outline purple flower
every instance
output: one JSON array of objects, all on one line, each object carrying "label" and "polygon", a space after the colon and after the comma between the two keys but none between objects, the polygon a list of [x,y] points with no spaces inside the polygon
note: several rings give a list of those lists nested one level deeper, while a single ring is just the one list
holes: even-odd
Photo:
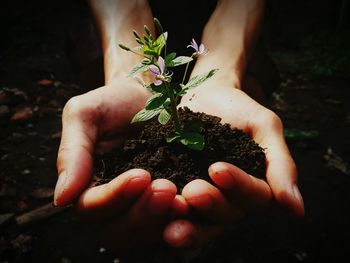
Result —
[{"label": "purple flower", "polygon": [[192,41],[187,47],[188,49],[188,47],[192,47],[196,52],[195,51],[195,56],[204,55],[205,55],[209,52],[208,51],[205,47],[203,43],[199,44],[201,45],[199,47],[197,43],[193,38]]},{"label": "purple flower", "polygon": [[165,79],[166,81],[166,77],[164,74],[165,66],[165,62],[164,60],[160,55],[157,62],[157,65],[151,65],[149,68],[151,73],[155,78],[154,84],[157,86],[161,85],[162,84]]}]

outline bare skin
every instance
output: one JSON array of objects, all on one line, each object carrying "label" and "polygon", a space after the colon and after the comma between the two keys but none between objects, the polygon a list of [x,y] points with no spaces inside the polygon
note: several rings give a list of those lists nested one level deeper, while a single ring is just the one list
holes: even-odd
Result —
[{"label": "bare skin", "polygon": [[[144,24],[153,25],[152,16],[147,1],[141,0],[122,1],[114,0],[94,1],[90,0],[90,4],[100,31],[103,45],[105,61],[105,86],[71,99],[64,108],[62,138],[57,161],[59,177],[55,193],[55,204],[61,206],[77,201],[77,210],[88,220],[100,225],[99,230],[104,238],[112,244],[131,245],[149,243],[150,232],[155,237],[154,242],[163,240],[173,247],[184,247],[202,243],[220,232],[226,224],[231,224],[239,220],[247,213],[253,213],[267,209],[273,200],[296,216],[302,216],[304,212],[303,201],[297,186],[297,174],[296,167],[283,138],[283,126],[278,116],[255,101],[243,91],[249,88],[244,86],[244,71],[259,30],[262,17],[263,1],[257,0],[221,0],[203,32],[203,41],[210,50],[210,54],[198,60],[192,74],[198,74],[213,68],[219,68],[217,75],[184,97],[180,106],[187,106],[196,111],[201,111],[222,117],[222,121],[244,130],[263,147],[267,149],[267,182],[255,178],[231,164],[219,162],[210,166],[208,171],[215,184],[200,180],[191,181],[179,195],[174,184],[166,180],[151,181],[150,174],[143,170],[134,170],[128,171],[107,184],[95,187],[89,187],[91,179],[92,157],[94,151],[105,151],[118,145],[129,131],[129,124],[133,115],[142,108],[149,94],[135,82],[124,77],[127,73],[140,59],[136,56],[132,56],[117,49],[117,43],[129,44],[132,40],[130,32],[133,28],[141,32]],[[205,220],[211,221],[210,225],[205,227],[186,219],[173,219],[180,216],[186,218],[192,209],[199,211]],[[114,17],[117,11],[119,21]]]}]

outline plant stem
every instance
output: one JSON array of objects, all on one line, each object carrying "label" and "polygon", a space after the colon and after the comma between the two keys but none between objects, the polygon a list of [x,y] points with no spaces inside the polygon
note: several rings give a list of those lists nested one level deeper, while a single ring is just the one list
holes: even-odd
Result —
[{"label": "plant stem", "polygon": [[[188,62],[185,69],[184,75],[182,81],[181,85],[182,83],[183,85],[186,78],[187,73],[190,62]],[[192,53],[191,58],[193,58],[193,54]]]},{"label": "plant stem", "polygon": [[178,115],[176,102],[174,97],[174,93],[172,89],[172,88],[169,87],[167,83],[164,85],[166,85],[171,104],[171,109],[174,121],[176,131],[179,132],[180,132],[181,129]]},{"label": "plant stem", "polygon": [[162,31],[163,38],[165,43],[164,48],[164,59],[166,57],[167,53],[167,42],[163,33]]},{"label": "plant stem", "polygon": [[137,55],[145,58],[150,58],[148,57],[143,54],[136,52],[132,50],[129,51]]}]

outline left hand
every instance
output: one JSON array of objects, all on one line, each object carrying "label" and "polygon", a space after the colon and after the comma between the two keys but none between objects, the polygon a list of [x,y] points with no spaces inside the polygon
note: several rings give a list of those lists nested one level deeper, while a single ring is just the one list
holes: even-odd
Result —
[{"label": "left hand", "polygon": [[174,245],[182,246],[181,240],[192,240],[192,245],[204,242],[219,232],[225,225],[235,222],[240,219],[247,213],[252,213],[266,209],[271,203],[272,199],[276,200],[277,204],[291,212],[295,216],[303,216],[304,212],[303,201],[297,185],[297,170],[284,139],[282,122],[275,113],[259,104],[242,91],[238,89],[232,84],[214,77],[196,89],[192,90],[183,97],[180,107],[187,107],[196,112],[202,112],[222,118],[222,123],[227,123],[244,131],[265,150],[267,167],[266,174],[266,181],[259,179],[248,174],[233,164],[221,162],[212,164],[209,168],[209,174],[215,185],[199,179],[188,183],[183,189],[182,194],[191,207],[200,213],[204,219],[208,220],[214,224],[204,227],[188,220],[178,220],[169,225],[165,232],[165,240]]}]

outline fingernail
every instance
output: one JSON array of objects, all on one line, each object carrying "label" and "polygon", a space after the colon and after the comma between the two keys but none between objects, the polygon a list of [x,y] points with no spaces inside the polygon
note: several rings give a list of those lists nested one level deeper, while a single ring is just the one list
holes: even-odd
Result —
[{"label": "fingernail", "polygon": [[55,206],[60,205],[58,201],[58,200],[61,196],[65,190],[66,186],[67,176],[67,172],[65,170],[60,173],[60,174],[57,181],[54,194],[54,204]]},{"label": "fingernail", "polygon": [[130,179],[126,184],[123,191],[123,195],[126,197],[131,198],[140,195],[146,188],[149,183],[149,179],[144,176],[138,176]]}]

